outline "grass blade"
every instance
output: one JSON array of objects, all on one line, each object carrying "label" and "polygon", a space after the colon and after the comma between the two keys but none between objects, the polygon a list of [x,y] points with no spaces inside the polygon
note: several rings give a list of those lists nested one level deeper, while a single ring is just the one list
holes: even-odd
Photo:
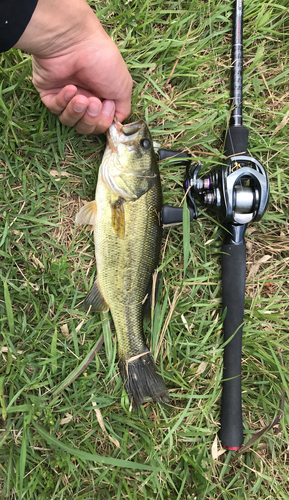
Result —
[{"label": "grass blade", "polygon": [[7,412],[6,407],[4,396],[4,383],[5,377],[3,376],[1,377],[0,378],[0,403],[2,410],[2,418],[5,422],[7,416]]},{"label": "grass blade", "polygon": [[40,426],[34,422],[33,424],[36,429],[40,435],[47,443],[52,444],[56,448],[60,448],[66,452],[81,459],[85,461],[90,461],[115,467],[137,470],[144,470],[153,471],[157,472],[159,469],[155,467],[148,465],[130,461],[113,458],[105,457],[95,454],[88,453],[77,449],[63,443],[59,440],[54,437],[46,431]]},{"label": "grass blade", "polygon": [[57,396],[58,395],[76,379],[87,367],[93,359],[95,355],[98,351],[102,345],[104,340],[102,336],[99,341],[98,341],[87,355],[80,365],[75,368],[66,378],[59,386],[52,391],[53,396]]},{"label": "grass blade", "polygon": [[183,273],[184,277],[185,277],[189,261],[190,249],[190,218],[190,214],[187,205],[186,199],[184,200],[183,211],[183,241],[184,263],[184,268]]},{"label": "grass blade", "polygon": [[4,281],[4,297],[6,308],[7,317],[10,334],[13,335],[14,333],[14,320],[12,307],[10,295],[7,283],[8,282]]},{"label": "grass blade", "polygon": [[57,369],[57,348],[56,350],[57,342],[57,327],[55,327],[54,333],[52,337],[51,348],[51,355],[53,359],[51,369],[52,369],[52,373],[56,373]]}]

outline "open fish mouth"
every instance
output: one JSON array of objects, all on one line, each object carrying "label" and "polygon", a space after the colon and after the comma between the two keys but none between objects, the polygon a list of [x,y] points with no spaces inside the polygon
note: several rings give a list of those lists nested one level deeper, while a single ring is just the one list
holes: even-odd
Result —
[{"label": "open fish mouth", "polygon": [[115,151],[117,147],[117,144],[122,143],[131,143],[138,138],[145,135],[146,126],[145,122],[141,120],[128,124],[122,125],[115,117],[112,124],[107,132],[107,141],[110,147]]},{"label": "open fish mouth", "polygon": [[138,121],[130,124],[124,125],[122,127],[122,131],[125,136],[131,136],[136,134],[143,128],[144,124],[142,121]]}]

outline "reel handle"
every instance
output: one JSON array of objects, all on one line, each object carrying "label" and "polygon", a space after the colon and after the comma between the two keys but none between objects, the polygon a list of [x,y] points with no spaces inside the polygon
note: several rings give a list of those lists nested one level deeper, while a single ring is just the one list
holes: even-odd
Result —
[{"label": "reel handle", "polygon": [[190,165],[191,161],[191,157],[189,153],[186,151],[177,151],[165,149],[162,148],[157,151],[160,162],[161,161],[168,159],[174,159],[174,165],[182,166],[186,166]]},{"label": "reel handle", "polygon": [[[162,148],[157,151],[159,162],[168,159],[174,159],[174,165],[181,166],[185,166],[187,171],[190,167],[191,163],[191,158],[190,154],[186,151],[178,151],[163,149]],[[162,208],[161,219],[163,226],[178,224],[182,223],[183,219],[183,207],[176,207],[166,204],[164,204]],[[190,216],[190,222],[197,218],[198,214],[197,207],[193,198],[188,202],[188,208]]]},{"label": "reel handle", "polygon": [[227,310],[223,328],[225,346],[223,362],[224,364],[221,415],[221,428],[219,434],[220,439],[223,447],[232,450],[236,450],[240,448],[243,443],[242,407],[241,386],[241,367],[242,345],[242,329],[244,309],[246,270],[246,247],[244,242],[240,244],[232,243],[224,243],[222,247],[222,256],[221,260],[222,272],[222,293],[223,309]]}]

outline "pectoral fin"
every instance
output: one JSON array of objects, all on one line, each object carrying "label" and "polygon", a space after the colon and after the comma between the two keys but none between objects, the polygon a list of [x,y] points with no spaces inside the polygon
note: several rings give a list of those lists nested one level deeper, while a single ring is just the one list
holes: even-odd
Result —
[{"label": "pectoral fin", "polygon": [[103,296],[97,280],[96,280],[91,289],[88,293],[85,299],[83,306],[86,312],[90,307],[90,312],[107,312],[109,309],[109,307],[105,300]]},{"label": "pectoral fin", "polygon": [[97,204],[95,200],[93,200],[82,207],[78,213],[76,217],[76,220],[77,224],[87,224],[93,226],[95,225],[97,213]]},{"label": "pectoral fin", "polygon": [[117,201],[113,203],[111,201],[111,210],[112,222],[112,226],[115,232],[119,238],[123,238],[125,234],[125,221],[124,204],[125,202],[123,198],[119,197]]}]

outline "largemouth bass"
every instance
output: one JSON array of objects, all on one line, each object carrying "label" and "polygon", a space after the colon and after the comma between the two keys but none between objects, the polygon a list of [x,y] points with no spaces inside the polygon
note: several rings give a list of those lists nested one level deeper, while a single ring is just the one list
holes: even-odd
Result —
[{"label": "largemouth bass", "polygon": [[93,312],[104,312],[110,309],[117,335],[120,373],[131,402],[136,408],[149,399],[160,402],[169,402],[169,397],[167,389],[144,339],[143,326],[143,306],[152,289],[152,276],[158,264],[162,232],[160,218],[162,203],[162,193],[158,167],[149,130],[145,122],[141,121],[123,125],[115,119],[107,133],[107,145],[99,171],[95,199],[81,208],[77,216],[77,223],[93,225],[97,271],[97,279],[84,301],[84,308]]}]

